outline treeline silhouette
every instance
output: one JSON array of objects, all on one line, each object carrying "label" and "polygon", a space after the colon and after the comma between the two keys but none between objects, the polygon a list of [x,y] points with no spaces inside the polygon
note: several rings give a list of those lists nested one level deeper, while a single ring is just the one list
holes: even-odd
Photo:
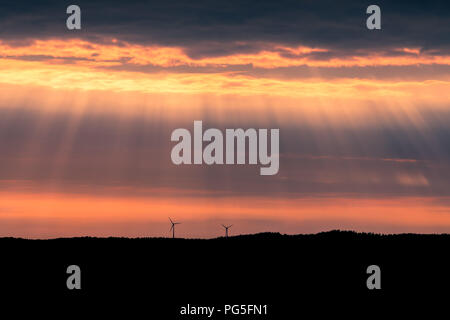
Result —
[{"label": "treeline silhouette", "polygon": [[150,240],[164,240],[177,241],[181,240],[192,241],[205,241],[226,240],[278,240],[282,239],[286,240],[301,239],[326,239],[328,240],[333,238],[342,239],[384,239],[397,240],[402,239],[413,240],[417,239],[424,240],[435,240],[439,239],[439,241],[450,239],[450,233],[431,234],[405,233],[389,234],[360,232],[344,230],[332,230],[317,233],[305,234],[284,234],[277,232],[263,232],[252,234],[229,235],[228,239],[224,236],[220,236],[215,238],[192,238],[154,237],[118,237],[114,236],[104,237],[85,236],[77,237],[70,237],[43,239],[39,239],[18,237],[0,237],[0,241],[15,240],[48,241],[86,240],[88,239],[109,240]]},{"label": "treeline silhouette", "polygon": [[[438,295],[438,288],[445,288],[450,285],[449,274],[450,264],[447,258],[450,239],[449,234],[400,234],[386,235],[336,230],[314,234],[284,235],[277,233],[263,233],[206,239],[91,237],[63,238],[47,240],[31,240],[12,238],[1,238],[2,258],[0,273],[3,277],[1,287],[9,293],[9,297],[31,295],[32,299],[62,300],[61,304],[76,302],[80,307],[95,301],[95,308],[110,308],[112,300],[119,306],[133,305],[133,310],[146,310],[160,319],[179,319],[178,308],[185,304],[209,305],[238,304],[270,304],[271,319],[286,319],[309,311],[333,314],[354,310],[356,305],[371,308],[375,305],[380,308],[386,305],[397,308],[404,306],[399,299],[407,299],[409,304],[416,299]],[[82,290],[69,292],[66,287],[66,268],[73,264],[80,266],[82,273]],[[374,264],[381,268],[381,291],[371,291],[366,288],[367,267]],[[215,316],[214,319],[230,319],[226,317]]]}]

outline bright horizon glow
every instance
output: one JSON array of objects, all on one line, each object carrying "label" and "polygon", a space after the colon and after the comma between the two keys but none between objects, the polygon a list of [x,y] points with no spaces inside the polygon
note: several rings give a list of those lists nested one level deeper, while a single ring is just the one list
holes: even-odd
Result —
[{"label": "bright horizon glow", "polygon": [[[414,198],[410,197],[378,199],[343,198],[335,199],[325,199],[310,197],[302,199],[221,198],[217,199],[199,198],[179,198],[175,204],[170,192],[156,198],[130,197],[109,197],[82,195],[10,193],[3,191],[0,195],[2,210],[0,231],[2,236],[41,237],[36,231],[44,229],[46,225],[51,226],[60,225],[61,229],[47,229],[43,237],[47,238],[81,236],[123,236],[129,234],[141,237],[170,235],[164,228],[170,215],[187,226],[184,230],[180,228],[177,233],[181,236],[207,238],[221,235],[221,229],[210,231],[196,229],[196,224],[215,223],[222,221],[236,221],[235,234],[254,232],[281,232],[293,234],[305,229],[301,224],[324,223],[323,230],[330,230],[335,228],[337,220],[341,222],[344,229],[352,229],[351,226],[357,227],[359,231],[389,233],[393,230],[397,232],[425,229],[425,233],[442,232],[450,227],[450,207],[438,203],[449,198]],[[249,229],[248,225],[257,216],[259,221],[272,221],[284,227],[281,231],[266,225]],[[317,226],[306,233],[320,231]],[[152,224],[162,228],[158,231],[151,227]],[[24,233],[24,227],[20,224],[25,224],[29,234]],[[132,229],[141,224],[137,231]],[[240,227],[238,221],[245,221]],[[84,225],[88,231],[83,231]],[[148,230],[142,227],[147,226]]]}]

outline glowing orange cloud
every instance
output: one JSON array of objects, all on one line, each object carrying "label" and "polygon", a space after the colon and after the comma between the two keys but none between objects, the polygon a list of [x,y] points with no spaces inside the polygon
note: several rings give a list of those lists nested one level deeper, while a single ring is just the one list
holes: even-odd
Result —
[{"label": "glowing orange cloud", "polygon": [[[307,54],[325,52],[326,49],[302,47],[291,48],[274,45],[271,50],[266,49],[255,54],[237,54],[221,57],[191,58],[179,47],[144,46],[125,44],[118,47],[113,40],[110,44],[99,44],[78,40],[37,40],[28,46],[16,47],[0,42],[0,51],[2,55],[0,62],[0,83],[9,84],[43,86],[60,89],[100,90],[151,93],[213,94],[250,96],[259,95],[271,95],[292,97],[350,98],[359,96],[372,97],[408,97],[415,95],[435,97],[449,86],[450,79],[422,81],[387,81],[352,79],[339,79],[333,80],[321,78],[320,74],[308,80],[288,80],[249,76],[228,71],[223,67],[249,64],[262,68],[289,67],[303,65],[335,68],[345,66],[373,66],[429,64],[450,64],[450,57],[421,54],[418,48],[401,48],[397,51],[408,53],[408,56],[386,56],[377,52],[367,55],[347,57],[334,57],[324,60],[314,60]],[[132,71],[117,71],[107,67],[124,66],[124,63],[140,66],[149,65],[162,67],[159,72],[143,73],[136,69]],[[199,67],[211,67],[214,71],[210,73],[174,72],[167,68],[176,66]],[[289,53],[291,57],[285,57],[284,53]]]},{"label": "glowing orange cloud", "polygon": [[356,79],[334,80],[283,80],[263,78],[255,78],[247,76],[229,76],[225,74],[190,74],[168,73],[148,74],[133,72],[119,72],[94,69],[84,66],[57,64],[51,64],[33,61],[23,61],[0,59],[0,83],[10,84],[46,86],[59,89],[105,90],[110,91],[133,91],[147,93],[178,93],[199,94],[203,93],[249,95],[269,95],[295,97],[351,98],[362,94],[366,97],[380,97],[393,96],[407,97],[413,95],[427,95],[432,99],[449,87],[450,81],[438,80],[400,82],[396,81],[362,80]]},{"label": "glowing orange cloud", "polygon": [[31,56],[40,57],[45,57],[52,63],[58,63],[70,58],[72,63],[85,66],[110,66],[121,65],[123,61],[136,65],[151,65],[164,67],[185,66],[197,67],[212,66],[217,68],[217,72],[220,72],[221,67],[248,64],[261,68],[271,68],[299,66],[303,65],[317,67],[368,66],[381,66],[394,65],[398,66],[422,64],[450,64],[450,56],[435,56],[425,53],[421,53],[419,48],[399,48],[393,51],[406,53],[409,55],[390,55],[375,51],[371,53],[361,52],[361,55],[355,54],[351,56],[337,57],[332,57],[328,59],[315,59],[309,54],[328,52],[328,49],[320,48],[311,48],[302,46],[296,47],[289,47],[273,44],[270,50],[266,46],[260,52],[247,54],[235,54],[217,57],[209,57],[194,59],[188,56],[183,49],[179,47],[147,46],[128,44],[117,45],[113,38],[110,44],[100,44],[79,40],[56,40],[35,40],[32,44],[20,47],[10,46],[6,43],[0,41],[0,48],[3,58],[14,57],[18,58]]}]

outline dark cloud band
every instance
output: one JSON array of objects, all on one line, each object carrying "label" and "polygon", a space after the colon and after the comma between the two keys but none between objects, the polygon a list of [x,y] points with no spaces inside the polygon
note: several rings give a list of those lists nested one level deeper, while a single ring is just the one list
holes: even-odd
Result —
[{"label": "dark cloud band", "polygon": [[449,31],[450,3],[446,1],[376,1],[382,10],[382,30],[374,31],[367,30],[365,25],[367,1],[333,1],[329,0],[313,1],[284,0],[274,1],[265,0],[189,1],[184,0],[166,1],[76,1],[82,9],[82,31],[67,31],[65,23],[66,16],[65,9],[66,3],[54,0],[45,1],[21,1],[2,3],[0,14],[0,38],[19,45],[28,39],[41,38],[68,38],[77,37],[97,42],[107,42],[112,38],[120,40],[114,45],[120,45],[122,41],[144,44],[156,44],[185,47],[188,54],[192,57],[197,57],[227,55],[238,52],[255,52],[261,50],[263,43],[277,43],[294,46],[299,44],[315,47],[322,47],[350,51],[362,48],[418,47],[438,55],[447,54],[450,48]]}]

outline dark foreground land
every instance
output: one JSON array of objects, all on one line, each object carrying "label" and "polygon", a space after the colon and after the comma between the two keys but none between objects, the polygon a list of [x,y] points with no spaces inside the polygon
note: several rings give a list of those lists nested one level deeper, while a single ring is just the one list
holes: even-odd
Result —
[{"label": "dark foreground land", "polygon": [[[212,306],[223,311],[213,315],[211,319],[301,319],[308,311],[319,315],[335,315],[358,311],[360,316],[376,313],[383,315],[387,307],[395,308],[398,313],[418,307],[432,299],[434,310],[446,307],[450,285],[450,265],[449,261],[450,235],[392,235],[386,236],[334,231],[312,235],[287,236],[278,234],[262,234],[209,240],[98,238],[81,238],[46,240],[0,239],[1,257],[0,274],[2,278],[0,288],[7,296],[3,303],[22,301],[22,305],[39,301],[41,310],[62,306],[71,312],[89,307],[102,314],[125,313],[128,320],[134,314],[139,314],[148,319],[207,319],[208,316],[181,316],[180,311],[182,306]],[[268,305],[268,315],[247,317],[223,314],[224,304]],[[69,265],[78,265],[81,269],[81,290],[68,290],[66,286],[66,270]],[[367,290],[367,266],[374,264],[381,268],[381,290]]]}]

